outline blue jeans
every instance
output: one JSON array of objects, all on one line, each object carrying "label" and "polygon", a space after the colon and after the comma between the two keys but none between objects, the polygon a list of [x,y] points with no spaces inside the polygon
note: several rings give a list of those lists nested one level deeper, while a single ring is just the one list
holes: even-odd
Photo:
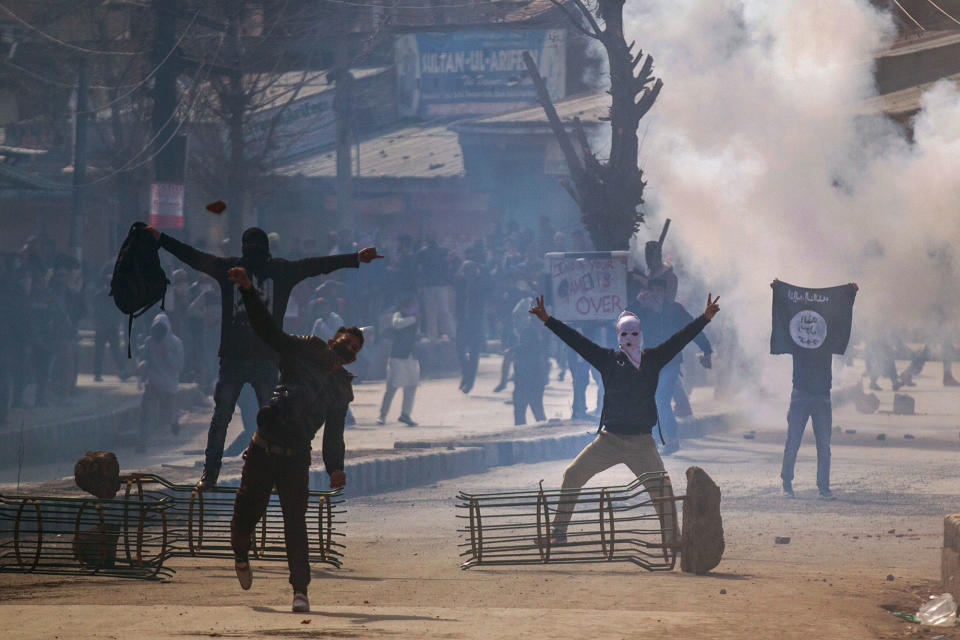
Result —
[{"label": "blue jeans", "polygon": [[678,440],[678,424],[671,403],[680,373],[680,364],[671,364],[661,370],[655,394],[655,401],[657,409],[661,435],[667,444]]},{"label": "blue jeans", "polygon": [[269,399],[278,381],[278,367],[275,362],[266,360],[237,360],[221,359],[219,375],[214,394],[215,406],[208,433],[207,444],[205,451],[205,470],[210,474],[218,474],[221,466],[227,429],[233,415],[237,402],[244,384],[250,383],[256,396],[258,406],[263,406]]},{"label": "blue jeans", "polygon": [[828,491],[830,487],[830,442],[832,431],[832,410],[830,394],[814,394],[794,388],[787,416],[788,429],[781,474],[782,481],[792,482],[797,454],[808,418],[811,419],[815,438],[817,453],[817,486],[820,491]]}]

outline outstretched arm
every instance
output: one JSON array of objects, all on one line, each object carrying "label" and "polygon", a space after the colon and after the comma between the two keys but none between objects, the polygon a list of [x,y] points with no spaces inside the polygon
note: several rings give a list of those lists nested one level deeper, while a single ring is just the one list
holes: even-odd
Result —
[{"label": "outstretched arm", "polygon": [[712,300],[712,295],[708,293],[708,299],[704,313],[668,339],[662,344],[648,350],[647,353],[659,367],[666,365],[691,341],[698,335],[719,310],[718,298]]},{"label": "outstretched arm", "polygon": [[604,364],[609,356],[610,350],[601,347],[561,321],[548,315],[545,309],[542,295],[536,298],[536,304],[528,311],[539,319],[562,340],[595,368],[602,371]]},{"label": "outstretched arm", "polygon": [[355,253],[307,258],[291,262],[292,278],[295,283],[307,278],[328,273],[343,268],[358,268],[360,263],[369,263],[376,259],[382,259],[384,256],[378,254],[375,247],[367,247]]},{"label": "outstretched arm", "polygon": [[186,264],[196,270],[208,274],[219,281],[224,277],[228,262],[222,258],[200,251],[191,246],[163,233],[148,225],[147,228],[162,247]]},{"label": "outstretched arm", "polygon": [[295,348],[300,339],[283,332],[253,288],[246,270],[241,267],[233,267],[228,274],[230,280],[239,286],[248,318],[253,329],[260,338],[278,353],[285,354]]}]

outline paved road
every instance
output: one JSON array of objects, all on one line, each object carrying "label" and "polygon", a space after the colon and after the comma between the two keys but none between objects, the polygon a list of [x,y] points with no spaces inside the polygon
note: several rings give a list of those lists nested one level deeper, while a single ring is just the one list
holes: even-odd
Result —
[{"label": "paved road", "polygon": [[[686,442],[681,453],[667,459],[667,469],[682,484],[683,471],[692,463],[704,467],[721,486],[727,546],[725,558],[714,574],[700,578],[680,573],[652,574],[631,566],[606,564],[459,569],[453,496],[459,488],[475,492],[531,488],[543,477],[547,486],[558,483],[564,462],[506,467],[429,486],[349,501],[346,564],[342,570],[315,569],[311,589],[312,615],[291,615],[284,565],[257,563],[253,591],[240,591],[229,562],[176,560],[177,574],[169,585],[106,579],[0,575],[0,619],[17,620],[22,637],[118,637],[515,638],[634,638],[638,637],[745,638],[889,638],[913,636],[918,630],[881,607],[913,612],[937,587],[943,515],[960,510],[956,391],[941,388],[932,366],[915,393],[922,417],[861,416],[841,407],[836,422],[858,433],[837,435],[833,449],[835,502],[816,498],[814,451],[809,433],[799,458],[795,500],[780,496],[778,475],[782,448],[782,421],[775,401],[756,415],[772,417],[721,434]],[[629,471],[619,467],[597,477],[593,484],[620,484],[629,480]],[[790,545],[774,545],[774,536],[790,536]],[[757,430],[754,440],[742,438],[747,429]],[[880,398],[889,407],[891,394]]]}]

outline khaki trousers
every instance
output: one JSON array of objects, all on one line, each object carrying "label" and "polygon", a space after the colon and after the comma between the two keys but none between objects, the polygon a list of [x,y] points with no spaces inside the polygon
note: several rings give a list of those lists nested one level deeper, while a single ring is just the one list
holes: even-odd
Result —
[{"label": "khaki trousers", "polygon": [[[620,463],[625,464],[635,475],[666,470],[651,434],[622,435],[601,431],[593,441],[585,447],[563,473],[562,489],[580,489],[595,475]],[[564,536],[578,497],[575,493],[560,499],[552,526],[552,535]],[[666,534],[665,539],[671,542],[680,540],[675,504],[668,502],[665,511],[661,502],[656,502],[655,506]],[[644,484],[652,498],[661,497],[661,483],[657,481]],[[663,484],[664,494],[672,496],[672,487],[668,477]]]}]

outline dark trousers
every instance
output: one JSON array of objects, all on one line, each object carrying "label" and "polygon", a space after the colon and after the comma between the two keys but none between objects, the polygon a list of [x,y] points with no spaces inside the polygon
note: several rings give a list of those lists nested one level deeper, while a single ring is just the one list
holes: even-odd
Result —
[{"label": "dark trousers", "polygon": [[680,364],[671,364],[661,370],[655,395],[655,399],[658,415],[658,420],[663,441],[669,443],[678,440],[678,425],[671,402],[680,374]]},{"label": "dark trousers", "polygon": [[104,355],[105,349],[109,344],[110,354],[116,368],[118,375],[122,375],[126,368],[122,354],[118,330],[116,326],[107,328],[101,327],[96,328],[95,336],[93,369],[94,377],[98,377],[102,376]]},{"label": "dark trousers", "polygon": [[241,558],[247,557],[256,525],[265,514],[273,487],[276,486],[283,515],[285,540],[290,577],[289,581],[295,591],[306,592],[310,579],[309,557],[306,518],[308,498],[310,454],[306,452],[300,456],[287,456],[271,454],[252,442],[244,454],[245,461],[240,485],[235,499],[234,514],[231,523],[231,543],[234,553]]},{"label": "dark trousers", "polygon": [[791,395],[791,400],[787,416],[788,429],[781,474],[781,478],[787,482],[792,482],[794,475],[794,469],[797,455],[808,417],[812,422],[817,452],[817,486],[822,492],[830,489],[830,462],[831,458],[830,443],[832,431],[832,410],[830,394],[814,394],[795,388]]},{"label": "dark trousers", "polygon": [[243,430],[225,450],[223,455],[229,457],[239,456],[245,450],[257,428],[256,418],[260,407],[255,393],[250,386],[243,387],[239,396],[237,404],[240,410]]},{"label": "dark trousers", "polygon": [[[48,396],[55,356],[54,347],[39,343],[35,343],[27,349],[21,350],[19,354],[25,357],[32,357],[33,371],[36,387],[35,404],[40,405],[46,405],[48,401]],[[18,404],[22,403],[27,380],[25,376],[14,376],[14,401]],[[24,357],[18,357],[14,362],[25,363]]]},{"label": "dark trousers", "polygon": [[258,407],[263,406],[269,399],[278,380],[277,364],[271,361],[221,359],[219,375],[214,394],[215,406],[209,429],[205,454],[205,470],[209,473],[218,474],[221,467],[227,429],[233,415],[243,385],[249,383],[255,392]]},{"label": "dark trousers", "polygon": [[462,374],[460,388],[467,393],[472,389],[477,373],[481,349],[484,342],[482,328],[465,326],[461,324],[456,337],[458,358]]}]

